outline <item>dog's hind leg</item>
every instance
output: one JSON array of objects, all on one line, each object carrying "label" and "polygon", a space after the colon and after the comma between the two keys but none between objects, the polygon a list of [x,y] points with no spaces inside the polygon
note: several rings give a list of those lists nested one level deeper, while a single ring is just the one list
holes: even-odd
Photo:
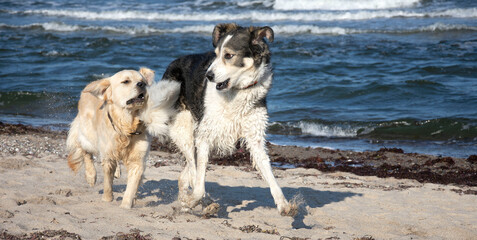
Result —
[{"label": "dog's hind leg", "polygon": [[113,183],[113,175],[116,169],[117,165],[117,160],[103,159],[102,161],[102,165],[104,176],[104,186],[102,200],[105,201],[111,202],[113,199],[112,185]]},{"label": "dog's hind leg", "polygon": [[189,211],[191,206],[187,203],[189,198],[190,192],[189,188],[194,186],[195,182],[196,174],[195,151],[194,140],[194,131],[195,127],[193,118],[190,112],[185,110],[178,113],[175,120],[171,126],[170,132],[170,136],[173,141],[182,153],[186,160],[186,165],[180,175],[178,183],[179,191],[179,199],[183,207],[182,211]]},{"label": "dog's hind leg", "polygon": [[92,157],[92,155],[80,147],[79,143],[74,143],[74,147],[70,146],[69,147],[70,151],[68,157],[68,164],[71,169],[76,173],[84,162],[85,165],[85,177],[88,184],[92,187],[95,185],[96,181],[96,171]]},{"label": "dog's hind leg", "polygon": [[193,206],[197,205],[201,199],[205,197],[205,176],[209,155],[209,147],[208,143],[200,138],[196,138],[197,158],[197,173],[194,187],[193,192],[192,199],[189,200],[189,205]]},{"label": "dog's hind leg", "polygon": [[78,118],[74,118],[76,119],[72,122],[71,127],[68,133],[66,144],[67,149],[68,153],[67,162],[68,160],[68,165],[73,172],[77,173],[78,171],[81,167],[84,161],[84,157],[86,153],[82,147],[78,139],[79,139],[79,129],[80,127]]},{"label": "dog's hind leg", "polygon": [[92,187],[95,185],[96,181],[97,174],[96,171],[92,157],[92,155],[88,153],[85,153],[84,155],[85,169],[85,175],[87,183]]},{"label": "dog's hind leg", "polygon": [[68,159],[68,164],[71,169],[76,173],[84,162],[85,164],[85,175],[87,183],[91,186],[94,186],[96,181],[96,170],[93,162],[92,155],[85,150],[83,148],[79,141],[80,135],[80,122],[78,116],[72,123],[67,139],[67,148],[69,152]]}]

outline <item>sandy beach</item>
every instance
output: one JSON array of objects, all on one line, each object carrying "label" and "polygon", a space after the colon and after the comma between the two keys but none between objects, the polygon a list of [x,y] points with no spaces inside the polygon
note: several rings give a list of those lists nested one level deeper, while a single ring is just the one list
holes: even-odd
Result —
[{"label": "sandy beach", "polygon": [[[464,159],[440,157],[403,153],[398,149],[383,149],[379,152],[354,152],[324,149],[289,147],[270,145],[270,155],[274,163],[274,173],[288,199],[296,198],[303,201],[301,211],[295,218],[280,216],[275,207],[267,185],[251,166],[246,153],[239,149],[239,153],[227,159],[213,159],[207,172],[206,189],[210,195],[220,206],[218,213],[212,216],[202,216],[200,207],[195,208],[193,213],[180,213],[177,198],[177,180],[182,168],[181,156],[168,148],[154,144],[148,160],[144,183],[139,189],[135,207],[129,210],[119,208],[126,182],[124,174],[114,182],[114,199],[113,203],[101,201],[102,186],[101,163],[96,163],[99,175],[97,185],[91,188],[85,181],[83,171],[76,175],[67,167],[65,147],[66,132],[57,132],[17,125],[0,124],[0,239],[297,239],[475,239],[477,231],[477,162],[474,155]],[[286,168],[295,163],[299,168]]]}]

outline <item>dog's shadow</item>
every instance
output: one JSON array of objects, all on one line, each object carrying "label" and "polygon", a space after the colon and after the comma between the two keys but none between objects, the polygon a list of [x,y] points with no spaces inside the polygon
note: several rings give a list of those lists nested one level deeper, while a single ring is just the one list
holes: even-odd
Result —
[{"label": "dog's shadow", "polygon": [[[229,218],[227,210],[230,206],[232,208],[231,212],[250,211],[260,207],[265,207],[276,208],[269,188],[257,187],[233,186],[223,186],[215,182],[206,182],[206,190],[217,204],[218,203],[221,207],[217,217],[224,218]],[[298,202],[303,201],[298,213],[294,218],[292,225],[295,228],[312,228],[306,225],[303,221],[306,215],[305,205],[311,208],[319,208],[334,202],[339,202],[351,197],[362,196],[362,194],[350,192],[322,191],[306,187],[293,188],[285,187],[282,189],[286,198],[290,200],[294,196],[298,196]],[[178,188],[178,184],[177,180],[162,179],[161,181],[150,180],[141,185],[137,195],[139,199],[154,196],[157,200],[149,201],[146,206],[151,207],[170,204],[177,201]],[[117,185],[112,189],[116,192],[123,192],[127,186],[123,185]]]}]

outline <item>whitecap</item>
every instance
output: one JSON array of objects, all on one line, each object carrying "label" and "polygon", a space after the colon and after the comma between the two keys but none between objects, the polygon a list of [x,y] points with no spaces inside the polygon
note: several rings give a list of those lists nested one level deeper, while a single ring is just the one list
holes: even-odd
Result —
[{"label": "whitecap", "polygon": [[296,0],[292,1],[286,0],[276,0],[273,6],[274,9],[279,10],[351,10],[374,9],[382,9],[405,8],[414,7],[420,5],[420,0],[355,0],[335,0],[331,1],[327,0]]}]

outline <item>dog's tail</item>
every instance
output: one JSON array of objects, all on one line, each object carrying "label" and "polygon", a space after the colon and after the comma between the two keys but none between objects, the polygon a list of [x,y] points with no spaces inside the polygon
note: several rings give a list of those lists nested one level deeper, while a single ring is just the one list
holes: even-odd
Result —
[{"label": "dog's tail", "polygon": [[79,142],[78,141],[80,127],[78,117],[71,123],[71,125],[70,130],[69,130],[67,138],[66,145],[68,153],[68,165],[76,174],[79,169],[80,169],[83,164],[84,160],[84,151],[81,147]]},{"label": "dog's tail", "polygon": [[175,116],[176,112],[174,106],[179,96],[181,84],[176,81],[172,81],[164,79],[156,83],[153,83],[148,89],[148,94],[149,96],[146,109],[141,113],[141,119],[145,124],[148,133],[162,140],[166,139],[169,134],[169,129],[167,125],[171,118]]}]

